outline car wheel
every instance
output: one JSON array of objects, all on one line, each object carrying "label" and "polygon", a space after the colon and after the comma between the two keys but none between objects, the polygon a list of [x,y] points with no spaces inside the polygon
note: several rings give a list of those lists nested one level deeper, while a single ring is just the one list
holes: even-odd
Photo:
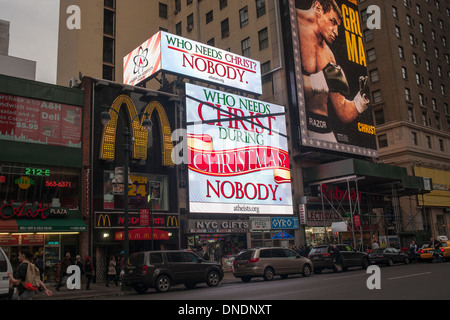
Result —
[{"label": "car wheel", "polygon": [[220,277],[218,272],[214,270],[211,270],[207,275],[207,282],[206,282],[209,287],[214,287],[218,285],[220,281]]},{"label": "car wheel", "polygon": [[364,258],[362,262],[362,267],[365,271],[369,266],[370,264],[369,259],[365,258]]},{"label": "car wheel", "polygon": [[245,277],[241,277],[241,280],[244,282],[249,282],[251,279],[251,277],[249,277],[243,276]]},{"label": "car wheel", "polygon": [[303,268],[302,273],[303,277],[309,277],[311,274],[312,273],[311,266],[307,264],[305,264]]},{"label": "car wheel", "polygon": [[156,280],[155,287],[158,292],[166,292],[170,289],[171,285],[171,281],[169,277],[166,275],[160,275]]},{"label": "car wheel", "polygon": [[322,272],[322,269],[314,268],[314,273],[319,274],[323,273]]},{"label": "car wheel", "polygon": [[405,264],[409,264],[410,262],[409,258],[405,258],[404,262]]},{"label": "car wheel", "polygon": [[134,287],[134,289],[137,293],[142,294],[146,293],[148,289],[148,287],[142,285],[138,285]]},{"label": "car wheel", "polygon": [[264,275],[263,276],[264,280],[269,281],[273,280],[275,274],[273,269],[271,267],[267,267],[264,271]]},{"label": "car wheel", "polygon": [[393,260],[391,259],[390,258],[387,262],[387,266],[392,266],[393,264]]}]

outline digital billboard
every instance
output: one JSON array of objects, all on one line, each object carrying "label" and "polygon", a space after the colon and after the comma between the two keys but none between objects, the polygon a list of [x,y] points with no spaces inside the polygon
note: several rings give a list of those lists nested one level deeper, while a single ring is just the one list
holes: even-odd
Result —
[{"label": "digital billboard", "polygon": [[270,103],[186,83],[186,105],[189,190],[190,213],[261,214],[282,215],[293,214],[289,160],[284,107]]},{"label": "digital billboard", "polygon": [[291,32],[293,55],[297,103],[301,133],[301,145],[340,152],[372,157],[377,157],[376,134],[372,113],[366,65],[366,56],[363,44],[363,36],[361,30],[361,24],[356,0],[288,0],[290,23],[283,26],[287,32]]},{"label": "digital billboard", "polygon": [[124,70],[123,83],[130,85],[138,85],[160,71],[164,71],[191,78],[214,83],[220,85],[258,94],[262,94],[262,86],[260,66],[261,62],[188,39],[162,31],[160,31],[124,57]]}]

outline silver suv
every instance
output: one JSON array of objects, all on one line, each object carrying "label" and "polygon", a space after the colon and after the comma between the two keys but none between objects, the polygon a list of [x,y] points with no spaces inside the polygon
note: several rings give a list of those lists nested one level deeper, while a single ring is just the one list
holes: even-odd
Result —
[{"label": "silver suv", "polygon": [[291,274],[301,274],[306,277],[310,276],[313,270],[313,265],[310,260],[289,249],[278,247],[261,247],[259,248],[245,249],[237,255],[233,263],[233,275],[245,282],[249,281],[254,277],[262,277],[267,281],[273,280],[275,275],[279,275],[283,278],[287,278]]}]

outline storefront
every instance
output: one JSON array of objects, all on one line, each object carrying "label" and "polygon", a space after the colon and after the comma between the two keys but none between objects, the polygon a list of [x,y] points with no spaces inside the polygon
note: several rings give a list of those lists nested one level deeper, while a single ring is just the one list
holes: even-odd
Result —
[{"label": "storefront", "polygon": [[205,246],[210,260],[220,262],[225,267],[229,264],[227,259],[231,259],[243,249],[248,248],[248,236],[250,229],[249,220],[220,220],[198,219],[189,219],[188,224],[187,237],[188,249],[201,253]]},{"label": "storefront", "polygon": [[250,246],[253,247],[267,246],[284,247],[290,247],[294,245],[296,232],[299,228],[299,222],[298,217],[250,217],[251,232],[250,237]]},{"label": "storefront", "polygon": [[[129,253],[151,250],[176,249],[180,248],[180,235],[176,170],[171,159],[172,142],[171,135],[174,126],[175,108],[172,95],[135,87],[130,91],[130,87],[118,83],[102,81],[86,77],[82,80],[85,90],[90,97],[88,107],[92,115],[85,125],[92,128],[90,147],[91,152],[84,154],[83,161],[89,169],[89,190],[86,194],[86,201],[91,209],[89,250],[95,258],[98,281],[106,280],[108,262],[112,255],[118,256],[127,248]],[[144,119],[150,119],[153,125],[149,131],[144,130],[141,124]],[[103,113],[109,113],[110,120],[107,124],[100,121]],[[124,240],[126,223],[128,227],[128,247]],[[125,181],[125,170],[127,170],[128,181]],[[128,184],[128,195],[124,194]],[[129,221],[124,221],[127,213]]]},{"label": "storefront", "polygon": [[304,177],[305,189],[310,191],[306,197],[307,203],[300,205],[304,208],[301,212],[301,224],[305,227],[306,245],[317,245],[335,242],[346,243],[360,249],[370,249],[374,240],[380,241],[384,237],[398,236],[403,230],[400,202],[400,197],[429,192],[422,178],[407,175],[405,168],[380,164],[354,159],[347,159],[304,169]]},{"label": "storefront", "polygon": [[81,239],[87,228],[86,221],[80,207],[81,183],[81,139],[82,135],[81,120],[83,113],[83,90],[68,88],[0,75],[0,157],[0,244],[6,252],[14,266],[18,264],[17,255],[24,247],[31,251],[44,271],[44,280],[49,281],[55,280],[57,273],[57,264],[68,250],[74,257],[81,252]]}]

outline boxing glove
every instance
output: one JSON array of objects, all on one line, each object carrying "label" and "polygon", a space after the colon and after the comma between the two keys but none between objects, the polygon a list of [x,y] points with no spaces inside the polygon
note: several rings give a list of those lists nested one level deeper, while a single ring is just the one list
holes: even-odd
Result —
[{"label": "boxing glove", "polygon": [[367,76],[360,76],[359,81],[360,90],[359,91],[355,97],[353,101],[358,112],[361,113],[365,111],[368,108],[370,100],[366,97],[369,95],[368,78]]},{"label": "boxing glove", "polygon": [[341,67],[335,64],[330,62],[320,72],[310,75],[310,81],[313,92],[318,93],[325,93],[332,92],[339,93],[343,95],[349,95],[349,88],[347,80],[344,72]]}]

